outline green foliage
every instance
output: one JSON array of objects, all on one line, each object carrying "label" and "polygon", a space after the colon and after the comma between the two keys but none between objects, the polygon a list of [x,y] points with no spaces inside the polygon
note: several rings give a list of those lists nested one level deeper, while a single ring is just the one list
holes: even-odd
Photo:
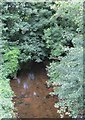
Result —
[{"label": "green foliage", "polygon": [[55,11],[50,9],[50,5],[52,5],[52,3],[42,3],[44,2],[38,3],[13,3],[15,2],[11,3],[12,2],[8,3],[3,3],[3,5],[4,9],[2,9],[2,13],[3,13],[1,18],[3,22],[4,26],[3,31],[3,35],[6,36],[6,40],[8,40],[8,42],[15,43],[16,43],[19,48],[20,52],[21,52],[20,56],[20,60],[21,62],[25,62],[30,60],[34,60],[38,62],[41,62],[47,55],[48,57],[48,53],[46,49],[44,40],[43,39],[44,29],[48,28],[49,24],[49,20],[52,15],[53,15]]},{"label": "green foliage", "polygon": [[0,46],[1,45],[0,53],[1,51],[0,56],[1,54],[0,61],[0,119],[5,118],[14,118],[15,116],[14,111],[13,113],[14,106],[12,102],[12,98],[14,94],[12,90],[11,89],[10,84],[10,80],[6,78],[6,71],[4,67],[4,63],[5,64],[2,56],[1,53],[3,53],[4,49],[3,46],[5,45],[3,43],[5,42],[1,42]]},{"label": "green foliage", "polygon": [[[5,79],[2,79],[1,74],[0,77],[0,118],[14,118],[15,116],[13,112],[14,106],[11,100],[12,100],[13,94],[12,89],[11,91],[9,80]],[[0,70],[0,72],[1,72],[1,71]]]},{"label": "green foliage", "polygon": [[[4,35],[2,33],[2,36],[0,38],[0,119],[5,118],[15,118],[14,107],[14,105],[12,101],[12,97],[14,96],[14,92],[12,90],[10,86],[10,80],[8,79],[7,78],[8,75],[14,75],[14,72],[15,74],[18,68],[18,58],[20,53],[19,49],[15,46],[9,46],[9,45]],[[2,30],[3,28],[3,23],[2,25]]]},{"label": "green foliage", "polygon": [[49,28],[46,30],[44,30],[44,38],[46,42],[46,47],[49,48],[50,48],[51,52],[52,57],[53,56],[57,56],[61,55],[61,54],[63,51],[63,46],[61,45],[62,35],[62,30],[56,23],[54,28],[54,26],[53,26]]},{"label": "green foliage", "polygon": [[[56,5],[53,6],[53,9],[56,9],[56,15],[54,17],[56,16],[57,20],[57,24],[61,27],[58,28],[62,28],[61,30],[62,38],[64,39],[62,39],[60,44],[63,45],[65,51],[69,50],[68,51],[67,55],[61,59],[60,63],[54,62],[50,63],[50,66],[47,67],[48,72],[48,76],[51,78],[47,81],[48,86],[53,85],[54,90],[55,91],[49,94],[58,95],[59,101],[58,103],[55,103],[55,107],[58,108],[58,111],[56,112],[60,113],[61,117],[64,117],[64,114],[71,116],[73,118],[79,117],[77,116],[80,115],[82,116],[83,112],[83,34],[82,36],[83,30],[83,10],[82,2],[77,2],[79,3],[73,2],[65,2],[61,1],[63,2],[56,2]],[[53,42],[54,38],[52,34],[52,32],[47,33],[48,31],[48,30],[44,32],[47,35],[46,38],[49,42],[49,46],[53,48],[54,49],[56,42]],[[73,45],[74,46],[68,48],[69,44],[68,44],[70,40]],[[54,28],[51,27],[51,32]],[[68,107],[68,111],[67,113],[67,109]],[[55,39],[57,39],[56,37]],[[57,30],[57,27],[56,28]],[[56,48],[57,50],[57,47]]]},{"label": "green foliage", "polygon": [[83,33],[83,7],[82,2],[78,3],[74,2],[75,3],[70,2],[60,1],[56,1],[56,4],[52,5],[51,8],[52,9],[56,11],[54,15],[52,16],[51,17],[49,21],[50,21],[50,25],[49,28],[45,29],[44,32],[44,39],[46,43],[46,47],[49,48],[50,48],[51,52],[50,57],[54,57],[59,56],[65,51],[67,47],[73,47],[72,44],[72,40],[76,35],[76,33]]},{"label": "green foliage", "polygon": [[6,77],[9,75],[13,76],[16,75],[18,68],[19,70],[19,65],[18,60],[20,53],[19,49],[16,47],[11,47],[11,49],[8,48],[6,51],[7,52],[3,55],[4,63],[3,68],[4,66],[4,71],[3,72],[5,73]]},{"label": "green foliage", "polygon": [[[61,60],[60,64],[58,66],[57,63],[51,63],[50,67],[47,68],[49,69],[48,72],[50,74],[48,74],[50,78],[50,80],[49,84],[51,84],[56,87],[54,87],[54,92],[51,94],[58,95],[59,99],[59,102],[55,104],[55,108],[56,107],[60,108],[59,112],[61,115],[66,112],[67,107],[68,105],[68,110],[70,115],[74,118],[78,116],[78,115],[80,111],[80,115],[83,107],[83,48],[82,47],[78,47],[70,49],[69,54]],[[58,88],[58,85],[61,85],[61,87],[59,86]]]},{"label": "green foliage", "polygon": [[[76,117],[81,112],[78,110],[82,110],[82,84],[83,80],[82,75],[82,69],[83,65],[82,60],[82,54],[83,50],[82,46],[83,42],[82,43],[83,23],[83,11],[82,13],[83,7],[82,2],[66,1],[68,2],[62,1],[57,1],[53,2],[40,2],[36,3],[36,2],[32,3],[28,2],[4,2],[0,4],[0,9],[2,13],[0,17],[2,21],[3,25],[2,26],[2,37],[0,39],[0,51],[2,55],[0,55],[1,59],[0,64],[0,93],[1,97],[0,102],[0,115],[3,119],[3,117],[7,117],[12,118],[13,110],[12,112],[13,106],[13,105],[11,101],[12,95],[13,94],[11,89],[9,85],[9,81],[7,78],[8,75],[14,76],[18,70],[19,66],[18,62],[25,62],[33,60],[40,62],[46,57],[51,58],[57,58],[55,57],[61,58],[60,64],[59,62],[52,62],[48,68],[48,75],[50,78],[48,82],[47,83],[49,87],[52,84],[54,88],[54,92],[50,94],[58,95],[59,99],[59,102],[54,105],[59,108],[59,112],[61,116],[66,112],[66,107],[68,107],[68,112],[69,116]],[[63,53],[64,53],[68,54],[64,57],[63,58]]]}]

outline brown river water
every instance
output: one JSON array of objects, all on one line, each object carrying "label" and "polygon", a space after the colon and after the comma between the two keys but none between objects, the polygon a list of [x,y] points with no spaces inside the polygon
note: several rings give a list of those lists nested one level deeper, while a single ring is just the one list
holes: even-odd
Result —
[{"label": "brown river water", "polygon": [[[21,70],[17,78],[18,79],[13,80],[12,79],[10,83],[11,85],[13,92],[14,90],[15,96],[13,98],[13,102],[15,102],[14,106],[16,110],[16,116],[20,118],[59,118],[59,114],[57,114],[57,110],[58,109],[54,108],[54,103],[58,101],[58,100],[57,96],[51,96],[50,97],[49,92],[53,91],[52,90],[51,86],[50,88],[47,87],[46,82],[48,79],[44,64],[42,63],[33,63],[31,67],[31,71],[26,69],[25,68]],[[30,75],[31,72],[31,77]],[[32,80],[31,78],[32,76]]]}]

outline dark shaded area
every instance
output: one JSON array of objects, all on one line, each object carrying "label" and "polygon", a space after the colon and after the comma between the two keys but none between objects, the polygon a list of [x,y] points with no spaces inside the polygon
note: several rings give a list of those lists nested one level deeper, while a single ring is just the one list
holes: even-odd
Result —
[{"label": "dark shaded area", "polygon": [[[49,95],[49,91],[50,92],[53,90],[51,86],[49,89],[46,85],[46,82],[48,78],[46,73],[45,66],[47,63],[47,61],[44,61],[44,63],[36,63],[32,62],[29,67],[29,65],[28,64],[28,68],[27,70],[27,65],[22,67],[24,68],[19,72],[18,77],[16,80],[11,80],[11,86],[13,90],[14,91],[16,96],[14,96],[13,101],[14,103],[15,101],[15,108],[18,109],[14,111],[18,113],[17,116],[17,117],[22,118],[59,118],[59,115],[57,114],[57,110],[58,109],[54,108],[54,103],[58,100],[57,96],[53,96],[53,97]],[[33,79],[30,79],[30,75],[29,77],[30,74],[32,78],[33,76]],[[26,66],[26,70],[25,68]]]}]

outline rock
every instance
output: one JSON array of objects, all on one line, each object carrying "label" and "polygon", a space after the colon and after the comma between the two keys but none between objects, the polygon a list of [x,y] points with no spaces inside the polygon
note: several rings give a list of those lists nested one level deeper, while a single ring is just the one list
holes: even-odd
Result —
[{"label": "rock", "polygon": [[38,94],[35,92],[33,92],[33,95],[36,96]]}]

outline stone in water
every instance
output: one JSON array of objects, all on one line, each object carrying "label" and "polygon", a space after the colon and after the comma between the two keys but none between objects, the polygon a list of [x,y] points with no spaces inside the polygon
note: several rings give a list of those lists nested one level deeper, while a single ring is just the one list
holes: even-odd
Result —
[{"label": "stone in water", "polygon": [[35,92],[32,94],[35,96],[38,94]]}]

